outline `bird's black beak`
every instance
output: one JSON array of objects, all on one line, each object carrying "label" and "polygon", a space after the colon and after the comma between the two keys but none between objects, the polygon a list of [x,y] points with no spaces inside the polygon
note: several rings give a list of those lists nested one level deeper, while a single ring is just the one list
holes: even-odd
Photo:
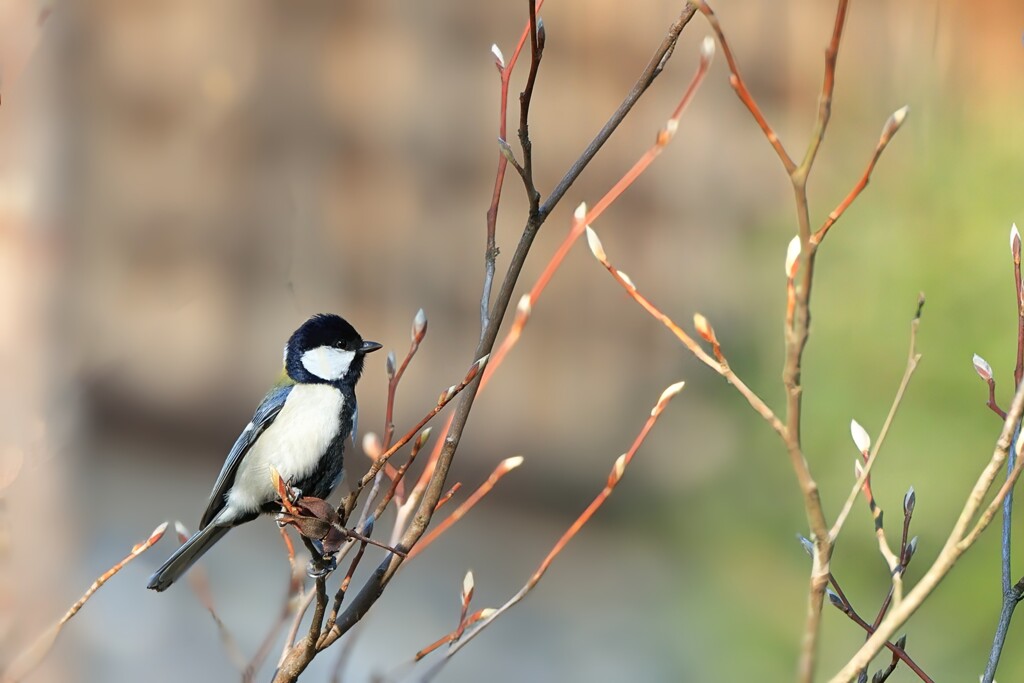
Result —
[{"label": "bird's black beak", "polygon": [[360,348],[360,353],[365,354],[381,349],[383,345],[380,343],[372,341],[364,341]]}]

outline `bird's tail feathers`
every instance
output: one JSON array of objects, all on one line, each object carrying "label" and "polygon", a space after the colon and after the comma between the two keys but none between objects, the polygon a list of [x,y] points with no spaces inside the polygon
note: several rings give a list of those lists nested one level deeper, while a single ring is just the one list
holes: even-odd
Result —
[{"label": "bird's tail feathers", "polygon": [[179,578],[231,528],[227,526],[216,526],[212,524],[200,530],[193,535],[151,576],[147,588],[157,591],[164,591]]}]

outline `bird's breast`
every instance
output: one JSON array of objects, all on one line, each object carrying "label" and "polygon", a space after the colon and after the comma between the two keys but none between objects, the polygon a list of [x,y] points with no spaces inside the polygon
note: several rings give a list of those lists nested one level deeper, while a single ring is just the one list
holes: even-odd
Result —
[{"label": "bird's breast", "polygon": [[322,384],[298,384],[291,390],[282,409],[271,425],[262,433],[243,458],[228,497],[228,507],[237,510],[254,511],[277,497],[271,481],[270,468],[274,467],[285,480],[294,484],[307,478],[314,472],[331,445],[339,435],[343,413],[346,408],[345,395],[333,386]]}]

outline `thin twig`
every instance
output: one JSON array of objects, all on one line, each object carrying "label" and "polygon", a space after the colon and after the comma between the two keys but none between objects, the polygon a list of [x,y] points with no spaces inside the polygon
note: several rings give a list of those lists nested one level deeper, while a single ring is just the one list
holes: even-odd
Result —
[{"label": "thin twig", "polygon": [[617,458],[603,489],[558,540],[523,587],[503,605],[485,616],[446,652],[444,658],[440,661],[425,675],[424,680],[428,680],[440,670],[444,663],[504,613],[523,599],[540,581],[555,559],[572,539],[604,503],[617,486],[626,469],[658,419],[669,403],[683,388],[684,382],[679,382],[665,389],[627,452]]},{"label": "thin twig", "polygon": [[[991,649],[981,681],[987,683],[993,682],[1010,624],[1017,605],[1024,596],[1024,577],[1011,586],[1011,570],[1012,510],[1013,492],[1011,487],[1003,502],[1001,566],[1002,605]],[[1014,224],[1010,234],[1010,242],[1018,317],[1017,359],[1014,374],[1016,386],[1021,386],[1021,378],[1024,373],[1024,285],[1021,278],[1021,237]],[[995,380],[987,363],[976,356],[975,367],[986,380],[989,388],[988,406],[997,414],[1001,412],[995,401]],[[1016,465],[1016,448],[1011,448],[1007,460],[1007,477],[1008,481]],[[1020,440],[1021,425],[1018,421],[1013,438],[1014,445]]]},{"label": "thin twig", "polygon": [[246,683],[253,680],[269,654],[280,633],[287,623],[293,607],[298,596],[302,589],[302,571],[296,559],[294,546],[285,528],[281,526],[279,530],[285,544],[289,565],[289,583],[279,617],[271,627],[244,670],[242,681]]},{"label": "thin twig", "polygon": [[535,185],[533,175],[533,159],[532,142],[529,136],[529,113],[534,89],[544,48],[545,32],[542,21],[537,18],[537,8],[533,0],[527,0],[529,17],[529,25],[531,52],[530,68],[524,88],[520,95],[520,122],[518,134],[520,143],[523,150],[524,159],[520,172],[528,198],[531,218],[537,218],[540,205],[540,194]]},{"label": "thin twig", "polygon": [[394,434],[395,426],[393,420],[393,412],[398,386],[407,368],[424,338],[427,330],[427,319],[425,313],[421,307],[417,312],[414,318],[410,336],[411,340],[409,349],[405,357],[389,380],[386,408],[384,436],[382,446],[385,450],[389,448]]},{"label": "thin twig", "polygon": [[785,438],[786,428],[766,403],[735,374],[723,356],[721,362],[707,353],[702,347],[670,318],[639,292],[630,278],[611,264],[595,231],[588,227],[588,241],[595,257],[638,304],[664,325],[701,361],[724,377],[746,399],[753,409],[761,415],[775,431]]},{"label": "thin twig", "polygon": [[835,542],[855,502],[857,496],[869,478],[871,470],[883,444],[899,407],[902,403],[905,392],[916,369],[921,356],[916,349],[916,341],[924,299],[923,295],[919,295],[918,306],[915,315],[910,324],[910,339],[907,363],[897,391],[878,437],[874,444],[869,457],[863,467],[863,471],[854,484],[829,534],[830,541]]},{"label": "thin twig", "polygon": [[[841,589],[834,575],[830,575],[830,582],[842,604],[835,605],[870,636],[874,631],[874,627],[866,622],[856,611]],[[897,658],[905,663],[924,683],[933,683],[933,681],[923,670],[906,652],[903,648],[887,640],[884,645]]]},{"label": "thin twig", "polygon": [[421,552],[449,528],[466,515],[483,497],[487,495],[504,475],[521,465],[523,461],[523,456],[516,456],[502,460],[484,483],[446,518],[421,539],[412,549],[409,553],[409,560]]},{"label": "thin twig", "polygon": [[991,521],[1002,502],[1009,488],[1020,477],[1022,461],[1019,450],[1024,440],[1018,440],[1015,446],[1017,453],[1017,463],[1010,477],[981,515],[969,534],[967,529],[983,504],[986,495],[1006,461],[1013,434],[1024,410],[1024,384],[1016,392],[990,460],[976,481],[947,540],[935,561],[918,582],[906,595],[900,605],[894,606],[875,632],[831,680],[835,683],[845,683],[854,679],[892,636],[920,606],[952,568],[960,557],[970,548]]},{"label": "thin twig", "polygon": [[[486,214],[486,245],[484,259],[485,271],[480,304],[481,329],[480,338],[483,339],[484,333],[490,323],[489,309],[491,305],[491,295],[498,251],[495,238],[497,217],[508,159],[503,153],[499,153],[491,203]],[[531,26],[528,20],[511,58],[506,65],[500,55],[500,49],[495,55],[500,76],[499,140],[507,140],[507,107],[510,79],[521,52],[530,33]],[[535,12],[539,12],[545,0],[538,0],[535,7]]]},{"label": "thin twig", "polygon": [[981,678],[981,683],[993,683],[1001,654],[1009,628],[1011,620],[1017,605],[1024,597],[1024,578],[1020,578],[1003,596],[1003,601],[991,651],[983,674]]},{"label": "thin twig", "polygon": [[[1001,558],[1001,581],[1003,602],[997,627],[985,672],[982,678],[982,683],[992,683],[996,671],[1011,619],[1022,594],[1020,587],[1024,579],[1019,580],[1016,585],[1011,585],[1011,556],[1013,493],[1012,488],[1008,491],[1003,503]],[[1024,375],[1024,284],[1021,271],[1021,238],[1015,224],[1011,229],[1010,241],[1018,316],[1017,327],[1017,356],[1014,374],[1015,387],[1020,386]],[[1011,447],[1006,464],[1008,480],[1016,465],[1015,458],[1017,449]],[[990,378],[990,404],[994,405],[994,378]],[[1020,439],[1021,426],[1018,422],[1013,437],[1015,443]]]},{"label": "thin twig", "polygon": [[152,547],[165,533],[168,523],[164,522],[154,529],[146,540],[134,546],[129,554],[98,577],[78,600],[74,603],[58,621],[36,637],[29,646],[15,656],[8,666],[0,675],[0,680],[4,683],[12,683],[20,680],[37,667],[53,646],[64,625],[78,613],[89,599],[109,580],[128,564]]},{"label": "thin twig", "polygon": [[295,648],[295,643],[301,623],[305,613],[311,604],[315,596],[315,589],[311,589],[307,591],[304,591],[297,601],[297,605],[291,626],[286,636],[282,652],[278,662],[277,669],[280,670]]},{"label": "thin twig", "polygon": [[740,74],[738,65],[716,15],[703,0],[698,0],[694,3],[706,17],[716,35],[728,64],[730,73],[730,84],[734,89],[742,102],[747,108],[778,156],[788,174],[792,174],[796,169],[796,165],[785,149],[782,143],[753,98]]},{"label": "thin twig", "polygon": [[813,244],[820,244],[829,230],[867,186],[873,171],[882,154],[891,140],[902,124],[909,109],[905,106],[891,115],[884,126],[878,142],[871,158],[857,183],[833,211],[829,215],[822,225],[814,234],[811,239]]},{"label": "thin twig", "polygon": [[655,52],[649,63],[624,100],[591,142],[572,165],[542,204],[539,213],[542,220],[548,216],[564,195],[625,118],[639,99],[661,73],[671,56],[680,35],[695,13],[697,8],[694,2],[687,2],[678,18],[669,28],[666,36]]},{"label": "thin twig", "polygon": [[376,459],[374,463],[343,502],[344,518],[348,517],[364,487],[371,482],[392,456],[422,430],[424,426],[456,397],[479,377],[481,370],[488,360],[488,355],[484,354],[475,361],[460,383],[448,387],[440,396],[434,407],[413,427],[387,450]]}]

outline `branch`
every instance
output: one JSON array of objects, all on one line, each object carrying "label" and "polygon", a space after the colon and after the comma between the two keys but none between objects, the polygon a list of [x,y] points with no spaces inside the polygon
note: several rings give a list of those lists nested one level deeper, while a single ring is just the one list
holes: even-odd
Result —
[{"label": "branch", "polygon": [[165,533],[168,523],[164,522],[155,529],[146,540],[134,546],[128,555],[98,577],[85,592],[66,612],[61,619],[36,637],[30,645],[16,656],[0,675],[0,682],[11,683],[20,680],[37,667],[52,648],[64,625],[79,612],[88,600],[110,579],[136,558],[151,548]]},{"label": "branch", "polygon": [[679,17],[669,28],[666,36],[655,52],[647,66],[626,97],[592,141],[584,150],[549,195],[540,208],[539,213],[542,220],[548,216],[567,191],[604,145],[640,98],[660,74],[671,57],[680,35],[697,10],[694,2],[687,2]]},{"label": "branch", "polygon": [[904,121],[909,110],[907,105],[892,114],[886,122],[873,154],[857,184],[831,213],[823,224],[814,234],[811,239],[812,243],[819,244],[833,225],[867,186],[875,166],[892,138],[899,129]]},{"label": "branch", "polygon": [[534,0],[527,0],[529,11],[529,27],[531,50],[531,59],[530,68],[524,89],[520,95],[520,122],[518,134],[524,156],[524,160],[521,170],[521,175],[528,198],[530,218],[534,218],[538,215],[540,204],[540,195],[535,186],[533,175],[533,162],[532,143],[529,137],[529,115],[533,92],[543,52],[546,35],[542,20],[537,17]]},{"label": "branch", "polygon": [[1008,491],[1020,476],[1022,463],[1020,452],[1024,439],[1015,443],[1016,465],[1006,481],[969,533],[967,529],[979,511],[986,495],[1007,458],[1013,434],[1024,410],[1024,384],[1016,392],[1001,433],[989,462],[979,476],[961,511],[959,518],[934,563],[899,605],[894,606],[875,632],[837,674],[831,679],[833,683],[843,683],[853,680],[861,669],[867,666],[883,645],[909,618],[949,572],[960,557],[969,549],[992,520]]},{"label": "branch", "polygon": [[830,542],[835,542],[850,512],[859,492],[868,481],[872,468],[898,409],[902,402],[905,392],[922,355],[916,351],[916,340],[922,310],[924,302],[924,297],[921,293],[918,300],[918,307],[915,315],[911,322],[910,339],[907,363],[904,373],[888,414],[873,448],[863,467],[862,472],[853,486],[829,534]]},{"label": "branch", "polygon": [[[484,261],[485,265],[485,274],[482,289],[480,308],[481,326],[481,341],[490,322],[489,310],[491,303],[491,292],[495,273],[496,259],[499,252],[495,239],[497,217],[508,158],[503,152],[499,155],[491,203],[486,214],[487,235]],[[531,22],[528,20],[511,58],[506,66],[503,55],[497,45],[492,45],[492,51],[500,76],[499,140],[503,141],[507,140],[507,106],[510,78],[526,40],[530,36]],[[533,12],[539,12],[545,0],[538,0]]]},{"label": "branch", "polygon": [[721,46],[730,71],[730,84],[736,92],[738,97],[747,108],[778,156],[788,174],[792,174],[796,170],[796,165],[785,149],[774,130],[767,121],[748,89],[740,74],[738,65],[723,32],[717,17],[711,8],[702,0],[697,0],[696,4],[700,11],[704,14],[716,35]]},{"label": "branch", "polygon": [[424,676],[425,681],[431,679],[451,657],[504,613],[523,599],[539,582],[556,558],[579,531],[586,524],[612,493],[636,453],[668,404],[684,388],[684,382],[678,382],[668,387],[663,391],[645,423],[627,452],[617,458],[602,490],[559,539],[522,588],[498,609],[484,612],[474,628],[453,644],[442,659]]},{"label": "branch", "polygon": [[[874,627],[866,622],[856,611],[843,592],[834,576],[830,576],[830,582],[836,592],[830,598],[830,602],[870,635],[874,632]],[[894,661],[902,661],[917,674],[920,679],[926,683],[933,683],[933,681],[905,651],[905,636],[898,639],[897,643],[886,641],[884,645],[894,656]]]},{"label": "branch", "polygon": [[786,428],[769,406],[733,372],[721,350],[713,330],[704,317],[698,313],[695,317],[698,330],[706,340],[713,344],[717,359],[711,356],[670,318],[639,292],[630,278],[611,264],[595,231],[587,225],[588,243],[594,256],[637,303],[663,324],[701,361],[724,377],[784,440],[786,436]]},{"label": "branch", "polygon": [[[1001,557],[1001,573],[1003,602],[995,635],[985,671],[982,677],[982,683],[992,683],[994,678],[1011,619],[1017,605],[1023,596],[1024,578],[1011,586],[1011,553],[1013,492],[1011,488],[1004,499],[1003,507]],[[1018,317],[1018,330],[1017,361],[1014,374],[1016,386],[1020,386],[1024,365],[1024,286],[1021,279],[1021,237],[1015,224],[1011,226],[1010,239]],[[988,370],[989,398],[988,405],[995,410],[999,410],[994,397],[995,383],[989,366]],[[1011,449],[1006,463],[1008,479],[1015,466],[1014,449]],[[1018,422],[1013,439],[1014,444],[1020,437],[1021,427]],[[975,365],[977,369],[979,357],[975,356]]]},{"label": "branch", "polygon": [[[573,165],[536,213],[529,217],[491,310],[488,323],[474,352],[474,358],[482,358],[491,352],[533,242],[542,224],[568,188],[588,164],[638,98],[649,86],[661,71],[685,25],[695,10],[689,4],[673,25],[649,66],[617,112],[584,153]],[[451,423],[414,517],[398,545],[399,549],[409,550],[423,534],[445,489],[445,481],[468,420],[480,383],[480,373],[465,388],[456,406]],[[318,650],[328,647],[360,620],[376,601],[403,562],[400,555],[390,555],[375,570],[338,619],[333,629],[325,635]],[[293,648],[275,678],[275,683],[289,683],[295,681],[316,653],[305,653],[299,648]]]},{"label": "branch", "polygon": [[468,498],[437,526],[424,536],[410,552],[408,559],[411,559],[421,552],[448,529],[466,515],[483,497],[487,495],[504,475],[521,465],[525,459],[521,456],[514,456],[501,461],[485,482]]}]

